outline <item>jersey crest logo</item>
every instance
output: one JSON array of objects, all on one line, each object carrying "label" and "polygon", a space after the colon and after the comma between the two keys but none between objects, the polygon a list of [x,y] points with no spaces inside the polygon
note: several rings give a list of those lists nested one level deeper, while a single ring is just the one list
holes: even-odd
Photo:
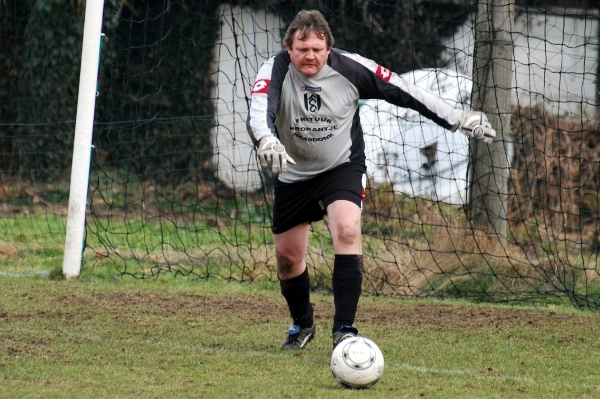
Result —
[{"label": "jersey crest logo", "polygon": [[383,67],[379,65],[377,67],[376,74],[388,83],[392,76],[392,72],[386,68]]},{"label": "jersey crest logo", "polygon": [[305,108],[309,113],[314,115],[317,111],[318,112],[321,107],[321,98],[319,94],[313,93],[305,93],[304,96],[304,102]]},{"label": "jersey crest logo", "polygon": [[260,79],[255,82],[251,92],[251,94],[267,94],[269,85],[270,85],[270,80],[266,79]]}]

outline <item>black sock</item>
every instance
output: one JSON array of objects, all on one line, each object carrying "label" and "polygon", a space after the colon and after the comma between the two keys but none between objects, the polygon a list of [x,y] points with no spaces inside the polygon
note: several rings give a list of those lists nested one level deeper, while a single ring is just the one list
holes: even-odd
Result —
[{"label": "black sock", "polygon": [[302,328],[307,328],[313,326],[313,308],[310,302],[310,281],[307,267],[304,272],[298,276],[285,280],[280,280],[280,284],[281,292],[287,302],[290,311],[290,315],[294,323]]},{"label": "black sock", "polygon": [[333,333],[343,326],[352,326],[354,322],[358,304],[362,289],[363,255],[341,255],[335,254],[334,267],[332,279],[335,310],[333,329]]}]

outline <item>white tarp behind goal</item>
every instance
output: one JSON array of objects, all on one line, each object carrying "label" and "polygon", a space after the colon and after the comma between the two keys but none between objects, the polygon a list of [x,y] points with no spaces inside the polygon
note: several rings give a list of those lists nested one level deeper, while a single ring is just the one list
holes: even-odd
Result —
[{"label": "white tarp behind goal", "polygon": [[[455,204],[463,204],[466,200],[466,191],[468,139],[458,132],[450,132],[412,110],[395,106],[380,100],[367,100],[361,105],[360,116],[365,136],[368,176],[377,184],[389,183],[394,191],[413,196],[420,196]],[[409,72],[401,76],[419,87],[437,95],[459,108],[466,109],[470,100],[472,84],[470,79],[452,70],[444,69],[426,69]]]}]

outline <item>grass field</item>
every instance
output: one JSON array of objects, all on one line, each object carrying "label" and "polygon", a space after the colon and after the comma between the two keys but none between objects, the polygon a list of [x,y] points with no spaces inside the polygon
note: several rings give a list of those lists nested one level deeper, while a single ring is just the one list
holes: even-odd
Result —
[{"label": "grass field", "polygon": [[289,321],[285,305],[275,285],[267,282],[253,285],[164,276],[158,279],[143,280],[86,272],[76,281],[53,280],[51,270],[32,270],[0,274],[0,398],[74,398],[103,397],[126,398],[523,398],[600,398],[600,339],[597,333],[600,315],[561,307],[553,308],[519,308],[452,302],[408,300],[364,296],[361,301],[356,322],[361,332],[379,344],[386,358],[385,370],[381,381],[370,390],[352,391],[339,387],[333,379],[328,366],[331,347],[329,330],[333,311],[331,296],[313,293],[318,328],[317,337],[304,351],[283,353],[279,348]]},{"label": "grass field", "polygon": [[[370,390],[352,391],[339,387],[330,374],[332,296],[317,292],[313,293],[318,330],[316,339],[302,352],[282,352],[279,348],[290,321],[277,284],[267,279],[256,279],[254,283],[227,283],[218,278],[204,279],[167,273],[141,280],[123,274],[108,262],[96,262],[93,253],[88,255],[81,277],[74,281],[61,280],[64,222],[61,217],[7,217],[0,220],[0,232],[11,240],[0,243],[0,398],[15,398],[345,398],[600,398],[600,337],[597,333],[600,313],[578,311],[560,301],[538,300],[538,307],[482,305],[460,301],[410,300],[366,295],[361,298],[356,325],[361,333],[380,345],[386,361],[383,379]],[[211,238],[212,230],[204,228],[197,241],[183,243],[190,249]],[[116,235],[88,236],[88,246],[101,238],[117,246],[120,237]],[[144,234],[137,232],[127,236],[129,246],[138,235],[148,242]]]}]

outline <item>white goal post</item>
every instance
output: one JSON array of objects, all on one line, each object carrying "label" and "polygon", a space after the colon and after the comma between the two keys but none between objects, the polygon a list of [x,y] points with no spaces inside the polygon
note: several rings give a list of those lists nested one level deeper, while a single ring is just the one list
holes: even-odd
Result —
[{"label": "white goal post", "polygon": [[80,77],[72,165],[66,234],[63,264],[63,275],[68,279],[79,276],[81,267],[87,196],[89,180],[90,160],[96,96],[96,87],[99,64],[98,60],[100,48],[104,0],[87,0],[86,5],[83,39]]}]

